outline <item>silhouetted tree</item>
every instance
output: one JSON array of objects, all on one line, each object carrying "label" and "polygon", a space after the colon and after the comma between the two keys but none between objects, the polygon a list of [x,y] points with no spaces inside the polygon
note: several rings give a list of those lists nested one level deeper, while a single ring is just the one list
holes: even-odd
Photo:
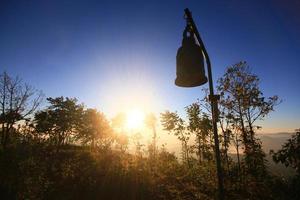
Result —
[{"label": "silhouetted tree", "polygon": [[241,166],[240,149],[241,144],[240,133],[240,129],[238,125],[237,126],[237,122],[233,122],[232,127],[231,125],[231,130],[233,133],[232,141],[233,141],[235,149],[236,149],[237,158],[238,170],[238,175],[240,175],[241,170]]},{"label": "silhouetted tree", "polygon": [[[224,166],[226,163],[227,169],[228,172],[229,170],[229,160],[228,151],[231,144],[231,141],[234,141],[234,133],[233,135],[234,129],[234,122],[231,116],[230,110],[222,106],[219,106],[219,123],[222,134],[220,138],[220,142],[222,145],[222,151],[221,151],[225,158],[224,161],[225,161]],[[239,161],[239,157],[238,159],[238,163],[240,163]],[[238,154],[238,149],[237,152]]]},{"label": "silhouetted tree", "polygon": [[[151,156],[142,156],[146,154],[151,155],[151,148],[145,149],[141,140],[143,133],[130,134],[135,148],[135,153],[125,152],[128,144],[128,135],[125,126],[126,119],[124,114],[119,114],[111,122],[107,120],[104,114],[94,109],[85,109],[83,105],[78,103],[76,99],[60,97],[47,99],[49,104],[42,110],[36,113],[34,111],[40,101],[39,95],[34,91],[31,96],[24,85],[10,80],[7,75],[2,75],[0,87],[1,125],[1,144],[4,131],[9,130],[9,136],[10,140],[16,136],[15,145],[7,145],[6,149],[0,148],[0,191],[1,199],[153,199],[161,200],[172,199],[189,200],[214,199],[217,188],[215,162],[208,162],[213,159],[213,138],[209,102],[207,98],[185,107],[186,116],[182,118],[175,112],[166,111],[160,115],[163,129],[176,136],[182,144],[182,162],[179,162],[175,154],[168,152],[166,148],[155,149],[155,163]],[[245,64],[241,63],[237,66],[231,67],[223,78],[220,106],[219,112],[220,118],[219,124],[222,131],[221,143],[224,153],[223,161],[227,160],[228,175],[225,180],[226,192],[226,199],[299,199],[300,180],[299,176],[299,154],[300,132],[298,128],[294,136],[277,152],[272,154],[275,162],[281,162],[296,169],[298,173],[292,181],[274,177],[270,174],[260,176],[265,170],[263,154],[260,141],[255,137],[256,121],[267,115],[278,102],[277,96],[268,100],[264,100],[259,90],[256,76],[243,69]],[[227,152],[230,144],[234,144],[237,149],[239,172],[231,160],[229,165]],[[155,116],[150,114],[145,118],[145,123],[153,132],[153,143],[156,147],[156,121]],[[86,145],[107,149],[115,144],[120,146],[121,151],[87,151]],[[241,155],[241,160],[245,160],[250,168],[246,166],[244,161],[239,162],[239,150],[243,145],[247,147],[246,155]],[[21,105],[19,112],[11,112],[16,105]],[[200,163],[194,158],[196,149]],[[194,143],[189,139],[196,138]],[[34,114],[34,120],[29,119]],[[64,144],[63,150],[59,151]]]},{"label": "silhouetted tree", "polygon": [[289,140],[284,144],[283,144],[281,149],[276,152],[275,153],[272,149],[270,152],[275,163],[281,163],[285,165],[286,167],[290,166],[296,170],[296,176],[290,178],[280,189],[279,187],[280,191],[282,187],[288,187],[289,191],[282,196],[286,199],[299,199],[300,197],[300,189],[299,191],[300,185],[300,129],[296,129],[295,132]]},{"label": "silhouetted tree", "polygon": [[79,127],[78,133],[76,138],[80,140],[83,144],[90,144],[92,148],[99,146],[103,148],[109,148],[114,139],[112,130],[109,124],[109,122],[106,118],[103,113],[100,112],[95,109],[88,109],[83,111],[82,121]]},{"label": "silhouetted tree", "polygon": [[46,98],[50,105],[45,109],[35,114],[34,120],[36,125],[36,131],[49,139],[50,143],[55,144],[58,148],[63,145],[69,143],[71,139],[75,139],[74,137],[78,132],[82,122],[83,116],[83,111],[84,105],[78,104],[76,98],[70,98],[58,97],[56,98]]},{"label": "silhouetted tree", "polygon": [[27,120],[23,123],[18,125],[17,131],[19,135],[19,139],[23,142],[30,144],[33,143],[43,143],[45,138],[41,137],[40,136],[37,132],[34,125],[32,121]]},{"label": "silhouetted tree", "polygon": [[190,133],[187,129],[187,128],[183,119],[179,117],[177,113],[175,112],[165,111],[167,112],[161,113],[161,122],[164,130],[169,131],[169,133],[173,133],[181,142],[182,148],[182,158],[185,163],[189,164],[190,158],[190,148],[188,143],[190,138]]},{"label": "silhouetted tree", "polygon": [[1,132],[1,136],[0,140],[3,148],[8,144],[10,139],[10,135],[15,132],[15,128],[16,123],[29,118],[31,114],[33,114],[40,104],[43,96],[42,93],[34,89],[30,86],[23,82],[19,77],[13,78],[9,76],[5,71],[0,76],[0,107],[1,111],[0,116]]},{"label": "silhouetted tree", "polygon": [[245,161],[249,171],[250,170],[254,173],[260,171],[264,174],[264,153],[261,149],[261,142],[255,136],[255,130],[261,127],[255,125],[256,120],[262,119],[270,113],[279,102],[278,96],[273,96],[266,99],[261,91],[259,87],[259,78],[255,74],[251,73],[250,69],[246,62],[240,62],[227,68],[226,73],[218,81],[218,90],[221,95],[220,105],[226,108],[228,112],[228,117],[229,117],[237,121],[241,131],[241,136],[245,149]]},{"label": "silhouetted tree", "polygon": [[135,132],[137,133],[133,133],[130,138],[132,140],[133,144],[135,147],[135,153],[137,158],[140,159],[141,159],[142,155],[142,149],[144,145],[141,141],[142,137],[143,138],[141,133],[139,132]]},{"label": "silhouetted tree", "polygon": [[146,126],[150,128],[151,129],[153,134],[152,138],[153,154],[154,159],[156,155],[157,144],[156,146],[157,140],[156,142],[157,138],[157,134],[156,129],[157,120],[154,114],[152,113],[151,113],[146,116],[145,121]]},{"label": "silhouetted tree", "polygon": [[128,147],[129,139],[126,133],[125,134],[125,129],[126,117],[124,113],[118,113],[112,120],[112,127],[114,130],[116,139],[116,143],[119,148],[122,151],[120,152],[124,152],[126,151]]},{"label": "silhouetted tree", "polygon": [[123,113],[119,113],[112,119],[112,123],[113,127],[123,129],[125,128],[126,118],[125,114]]},{"label": "silhouetted tree", "polygon": [[289,140],[283,145],[281,149],[276,152],[275,153],[272,149],[271,154],[273,158],[273,159],[276,163],[280,162],[286,166],[286,167],[289,166],[293,167],[297,172],[300,177],[300,129],[296,129],[295,132]]},{"label": "silhouetted tree", "polygon": [[187,129],[196,136],[196,141],[197,153],[199,160],[200,164],[203,160],[211,160],[212,156],[211,151],[213,147],[212,145],[208,145],[211,139],[212,131],[212,124],[207,114],[201,111],[199,103],[194,103],[189,106],[186,107],[186,111],[188,119],[188,125]]}]

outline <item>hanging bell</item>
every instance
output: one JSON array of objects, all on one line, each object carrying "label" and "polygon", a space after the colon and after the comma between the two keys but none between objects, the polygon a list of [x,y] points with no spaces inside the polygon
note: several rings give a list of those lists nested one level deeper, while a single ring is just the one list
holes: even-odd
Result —
[{"label": "hanging bell", "polygon": [[175,82],[176,85],[182,87],[194,87],[202,85],[206,83],[207,81],[207,77],[205,76],[204,63],[204,59],[201,48],[196,42],[193,32],[188,29],[188,26],[184,31],[183,35],[182,46],[178,49],[176,59],[176,74],[177,76]]}]

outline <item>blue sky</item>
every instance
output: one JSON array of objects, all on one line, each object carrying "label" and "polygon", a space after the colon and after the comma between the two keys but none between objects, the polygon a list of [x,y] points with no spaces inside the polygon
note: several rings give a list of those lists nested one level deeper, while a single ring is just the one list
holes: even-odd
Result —
[{"label": "blue sky", "polygon": [[1,0],[0,5],[0,72],[5,70],[12,76],[20,76],[23,80],[52,97],[61,96],[76,97],[90,107],[98,108],[110,116],[128,108],[137,106],[149,111],[159,112],[168,109],[182,112],[184,107],[202,97],[201,87],[188,89],[179,88],[174,85],[175,73],[175,58],[177,50],[181,43],[182,32],[184,28],[183,9],[189,7],[206,46],[212,62],[214,80],[223,74],[226,67],[242,60],[247,61],[253,70],[261,79],[261,88],[266,96],[277,94],[284,100],[264,122],[259,122],[264,128],[264,132],[289,131],[299,127],[300,115],[300,78],[300,38],[300,3],[294,0],[284,2],[279,0],[241,1],[236,0],[218,1],[92,1],[75,0],[71,1],[11,1]]}]

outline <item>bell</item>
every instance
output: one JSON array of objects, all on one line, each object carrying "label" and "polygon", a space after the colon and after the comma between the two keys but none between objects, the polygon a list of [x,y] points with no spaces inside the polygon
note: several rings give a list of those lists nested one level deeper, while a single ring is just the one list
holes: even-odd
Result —
[{"label": "bell", "polygon": [[[176,74],[177,76],[175,82],[176,85],[182,87],[194,87],[202,85],[206,83],[207,81],[207,77],[205,76],[204,63],[204,58],[203,56],[201,47],[196,43],[194,36],[194,34],[186,28],[183,34],[182,46],[178,49],[176,59]],[[186,34],[189,32],[189,35]]]}]

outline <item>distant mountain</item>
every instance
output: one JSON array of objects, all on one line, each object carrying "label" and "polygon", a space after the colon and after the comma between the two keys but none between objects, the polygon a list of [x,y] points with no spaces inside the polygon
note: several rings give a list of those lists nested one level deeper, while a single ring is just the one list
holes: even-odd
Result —
[{"label": "distant mountain", "polygon": [[[293,133],[283,132],[281,133],[271,133],[257,134],[257,135],[260,140],[261,138],[263,151],[266,153],[266,158],[268,162],[268,168],[270,172],[274,175],[278,176],[287,177],[293,176],[296,174],[294,169],[290,167],[286,167],[286,166],[280,163],[276,164],[273,160],[271,155],[269,154],[270,150],[274,150],[275,152],[282,148],[282,145],[287,142],[287,140],[291,137]],[[235,160],[237,160],[237,157],[233,148],[230,154],[230,156]]]},{"label": "distant mountain", "polygon": [[282,148],[282,145],[286,143],[288,139],[290,139],[293,133],[283,132],[279,133],[270,133],[258,134],[258,136],[261,140],[262,142],[262,147],[267,156],[268,157],[266,157],[269,162],[269,168],[271,172],[275,175],[287,177],[295,175],[295,171],[294,169],[290,167],[286,167],[285,165],[278,163],[279,164],[274,163],[271,155],[269,154],[270,150],[274,150],[275,152]]},{"label": "distant mountain", "polygon": [[258,134],[257,136],[261,139],[262,143],[263,150],[267,153],[271,150],[277,151],[277,150],[281,149],[282,145],[287,142],[288,139],[291,138],[291,137],[293,133],[283,132],[279,133],[270,133]]}]

